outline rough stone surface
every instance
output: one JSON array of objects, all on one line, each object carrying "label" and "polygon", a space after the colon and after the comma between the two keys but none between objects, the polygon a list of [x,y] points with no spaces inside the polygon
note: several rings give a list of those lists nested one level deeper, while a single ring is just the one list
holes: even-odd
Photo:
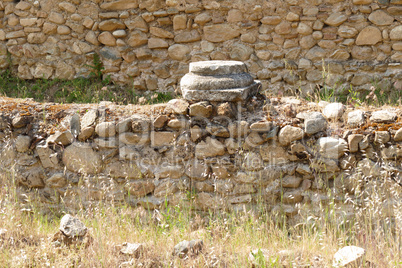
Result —
[{"label": "rough stone surface", "polygon": [[65,214],[62,218],[60,222],[60,226],[59,230],[65,235],[68,237],[80,237],[84,236],[87,232],[87,228],[79,219],[74,217],[69,214]]},{"label": "rough stone surface", "polygon": [[372,116],[370,117],[370,121],[375,122],[386,123],[393,122],[397,119],[397,115],[395,112],[384,110],[379,111],[373,112]]},{"label": "rough stone surface", "polygon": [[324,109],[323,110],[323,114],[325,117],[334,121],[339,120],[342,116],[345,110],[345,106],[341,103],[333,103],[326,105]]},{"label": "rough stone surface", "polygon": [[77,142],[74,143],[67,147],[64,152],[62,158],[65,165],[68,169],[74,172],[80,173],[84,173],[93,174],[99,172],[102,166],[102,162],[100,156],[96,153],[95,153],[91,147],[85,144]]},{"label": "rough stone surface", "polygon": [[350,125],[354,127],[359,126],[364,124],[365,122],[364,112],[360,110],[356,110],[348,113],[347,122]]},{"label": "rough stone surface", "polygon": [[348,145],[346,141],[340,138],[324,137],[318,140],[319,151],[322,157],[335,159],[339,159],[348,149]]},{"label": "rough stone surface", "polygon": [[363,260],[366,253],[365,249],[359,247],[353,246],[346,246],[336,252],[334,256],[333,265],[335,267],[359,266],[363,266],[364,264],[364,260]]},{"label": "rough stone surface", "polygon": [[301,128],[289,126],[286,126],[280,130],[278,136],[279,141],[282,145],[286,146],[290,144],[291,142],[302,139],[304,135],[304,131]]},{"label": "rough stone surface", "polygon": [[190,254],[192,255],[196,255],[203,250],[203,241],[198,239],[199,240],[195,240],[187,241],[185,240],[175,245],[173,254],[180,257],[180,258],[184,258],[186,256]]}]

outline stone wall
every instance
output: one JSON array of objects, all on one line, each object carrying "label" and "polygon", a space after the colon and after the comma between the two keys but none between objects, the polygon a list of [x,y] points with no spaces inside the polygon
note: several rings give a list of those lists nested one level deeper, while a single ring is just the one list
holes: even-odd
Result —
[{"label": "stone wall", "polygon": [[282,92],[299,90],[306,95],[312,92],[314,88],[327,86],[336,88],[336,94],[347,94],[350,86],[359,91],[368,90],[374,83],[386,91],[400,89],[402,52],[402,0],[281,0],[268,1],[256,0],[247,1],[175,0],[121,0],[117,1],[95,0],[50,0],[22,1],[2,0],[0,4],[0,69],[5,69],[11,63],[16,74],[23,79],[44,78],[70,79],[89,75],[92,69],[87,66],[93,64],[93,53],[99,54],[105,68],[103,72],[115,82],[133,84],[136,90],[150,90],[171,91],[176,88],[182,75],[187,74],[189,62],[228,59],[245,61],[253,77],[262,81],[263,88],[276,92]]},{"label": "stone wall", "polygon": [[126,203],[153,209],[180,204],[200,210],[218,209],[235,210],[258,206],[262,208],[292,216],[306,208],[310,211],[322,211],[322,205],[330,204],[347,216],[353,215],[353,208],[360,205],[361,201],[380,193],[376,200],[385,208],[375,208],[386,216],[393,216],[393,207],[399,203],[392,194],[401,190],[402,174],[402,110],[398,108],[365,109],[346,107],[339,103],[310,103],[290,98],[277,98],[266,100],[255,97],[246,103],[210,102],[189,102],[180,99],[153,106],[117,106],[106,102],[99,105],[76,105],[42,104],[26,100],[0,99],[0,166],[2,174],[17,184],[17,197],[28,204],[35,201],[47,208],[74,210],[99,202]]}]

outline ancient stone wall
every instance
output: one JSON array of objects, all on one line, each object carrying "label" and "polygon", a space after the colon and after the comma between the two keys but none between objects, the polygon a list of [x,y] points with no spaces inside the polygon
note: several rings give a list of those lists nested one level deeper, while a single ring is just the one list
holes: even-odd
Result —
[{"label": "ancient stone wall", "polygon": [[4,69],[11,64],[16,74],[23,79],[42,78],[71,79],[75,77],[88,76],[92,70],[88,65],[93,65],[93,53],[99,54],[105,68],[103,72],[114,81],[133,85],[136,90],[150,90],[171,91],[175,89],[180,79],[188,70],[188,63],[193,61],[232,59],[246,62],[250,73],[262,82],[263,88],[275,91],[299,90],[306,95],[312,92],[315,87],[325,85],[336,88],[336,94],[347,94],[351,84],[354,90],[368,90],[374,83],[385,91],[392,90],[396,81],[401,80],[402,42],[402,0],[281,0],[268,1],[256,0],[245,1],[179,0],[120,0],[116,1],[96,0],[42,0],[22,1],[2,0],[0,4],[0,69]]},{"label": "ancient stone wall", "polygon": [[45,208],[71,210],[89,207],[99,202],[158,208],[180,204],[200,210],[218,209],[233,210],[255,207],[292,216],[301,211],[322,211],[322,205],[330,205],[340,210],[340,215],[347,217],[353,215],[353,209],[369,197],[375,196],[381,207],[375,208],[384,215],[392,217],[394,206],[401,202],[391,194],[400,191],[402,179],[402,110],[398,108],[359,108],[347,107],[339,103],[309,103],[291,98],[276,98],[265,100],[255,97],[244,103],[214,102],[189,102],[177,98],[166,104],[150,106],[117,106],[110,103],[79,105],[41,104],[26,100],[0,99],[0,171],[17,185],[17,196],[21,202],[43,204]]}]

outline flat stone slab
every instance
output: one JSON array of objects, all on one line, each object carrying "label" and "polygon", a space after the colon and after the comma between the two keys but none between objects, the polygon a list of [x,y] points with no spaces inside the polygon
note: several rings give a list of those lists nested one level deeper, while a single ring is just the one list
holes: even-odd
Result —
[{"label": "flat stone slab", "polygon": [[201,101],[205,100],[222,102],[231,101],[240,101],[245,100],[251,96],[253,96],[257,94],[262,84],[258,81],[255,81],[252,85],[242,88],[225,89],[203,90],[182,90],[183,97],[187,100],[194,101]]},{"label": "flat stone slab", "polygon": [[180,84],[182,90],[211,90],[224,89],[243,88],[252,85],[254,81],[251,75],[247,73],[241,73],[235,74],[207,76],[194,74],[193,73],[189,73],[182,77]]},{"label": "flat stone slab", "polygon": [[189,71],[192,73],[202,75],[224,75],[244,73],[248,73],[247,66],[243,62],[237,61],[225,61],[217,60],[215,61],[206,61],[194,62],[190,63],[189,67]]}]

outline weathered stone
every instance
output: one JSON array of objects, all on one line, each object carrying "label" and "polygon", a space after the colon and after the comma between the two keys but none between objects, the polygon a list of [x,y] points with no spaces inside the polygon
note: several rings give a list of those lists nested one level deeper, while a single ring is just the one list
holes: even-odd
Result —
[{"label": "weathered stone", "polygon": [[394,28],[390,31],[390,32],[389,36],[391,40],[402,40],[402,26],[398,26]]},{"label": "weathered stone", "polygon": [[59,9],[61,9],[70,13],[75,13],[76,9],[75,5],[72,4],[67,2],[62,2],[57,5],[61,8]]},{"label": "weathered stone", "polygon": [[109,2],[103,3],[100,5],[101,9],[110,10],[122,10],[133,9],[138,8],[138,0],[118,0],[120,1]]},{"label": "weathered stone", "polygon": [[124,188],[127,191],[132,195],[136,197],[141,197],[145,196],[154,191],[155,187],[154,183],[151,181],[137,180],[135,181],[131,181],[125,184]]},{"label": "weathered stone", "polygon": [[180,99],[173,99],[168,102],[165,109],[165,112],[176,114],[180,114],[182,115],[187,114],[189,104],[186,100]]},{"label": "weathered stone", "polygon": [[62,132],[56,131],[57,132],[47,138],[46,142],[51,144],[52,143],[61,145],[65,146],[69,145],[74,141],[74,137],[70,131],[66,131]]},{"label": "weathered stone", "polygon": [[375,131],[375,133],[374,142],[382,144],[386,143],[390,141],[390,135],[388,131]]},{"label": "weathered stone", "polygon": [[364,112],[360,110],[356,110],[356,111],[349,112],[348,115],[347,121],[348,125],[355,127],[359,126],[364,124],[365,122]]},{"label": "weathered stone", "polygon": [[142,175],[141,171],[137,166],[135,163],[124,162],[122,161],[116,161],[111,163],[110,163],[106,166],[105,171],[106,174],[114,178],[115,178],[138,179],[142,177]]},{"label": "weathered stone", "polygon": [[331,26],[338,26],[340,25],[348,19],[348,18],[345,14],[337,12],[333,13],[325,20],[325,23]]},{"label": "weathered stone", "polygon": [[141,255],[144,250],[144,246],[142,244],[138,243],[129,243],[125,242],[122,247],[120,251],[122,254],[127,255],[133,256],[136,258],[137,258]]},{"label": "weathered stone", "polygon": [[322,157],[334,159],[339,159],[348,149],[348,143],[344,140],[340,138],[327,137],[323,137],[323,138],[318,139],[317,143],[319,148],[319,151]]},{"label": "weathered stone", "polygon": [[323,110],[323,114],[325,117],[334,121],[339,120],[343,115],[345,108],[345,106],[341,103],[331,103],[327,105],[326,105],[324,109]]},{"label": "weathered stone", "polygon": [[313,113],[308,113],[305,118],[305,123],[304,121],[305,129],[305,133],[311,135],[316,133],[322,131],[326,130],[327,126],[327,122],[323,115],[321,113],[317,112],[311,112]]},{"label": "weathered stone", "polygon": [[174,38],[174,34],[168,31],[158,27],[150,27],[150,29],[149,29],[151,34],[157,36],[155,37],[166,38]]},{"label": "weathered stone", "polygon": [[252,49],[248,46],[241,44],[236,44],[231,47],[230,56],[230,58],[233,60],[244,61],[248,60],[253,52],[253,49]]},{"label": "weathered stone", "polygon": [[18,153],[19,152],[23,153],[27,151],[28,151],[29,147],[30,147],[31,139],[29,136],[24,135],[20,135],[16,138],[15,143],[15,147]]},{"label": "weathered stone", "polygon": [[21,116],[17,115],[12,119],[11,124],[14,128],[20,128],[24,127],[32,121],[32,117],[26,116]]},{"label": "weathered stone", "polygon": [[129,145],[145,145],[149,143],[150,139],[149,134],[147,133],[140,133],[124,132],[119,135],[119,142]]},{"label": "weathered stone", "polygon": [[49,15],[48,20],[51,22],[58,24],[64,24],[65,22],[64,16],[62,14],[55,12],[51,12]]},{"label": "weathered stone", "polygon": [[60,222],[60,226],[59,229],[65,236],[70,237],[81,237],[86,235],[88,229],[85,226],[79,219],[74,217],[69,214],[65,214],[62,218]]},{"label": "weathered stone", "polygon": [[278,138],[279,141],[281,145],[286,146],[287,146],[293,141],[302,139],[304,135],[304,131],[300,128],[287,125],[279,131]]},{"label": "weathered stone", "polygon": [[148,48],[153,49],[168,48],[169,46],[168,42],[163,39],[159,38],[149,38],[148,43]]},{"label": "weathered stone", "polygon": [[222,90],[227,89],[244,88],[250,86],[254,81],[251,75],[247,73],[235,74],[230,74],[223,76],[208,76],[189,73],[184,76],[181,80],[180,84],[182,91],[196,90],[205,91]]},{"label": "weathered stone", "polygon": [[177,60],[179,61],[183,60],[187,57],[188,57],[191,50],[190,50],[189,46],[181,44],[175,44],[171,46],[170,46],[168,50],[169,57],[173,59],[173,60]]},{"label": "weathered stone", "polygon": [[204,117],[209,118],[212,114],[213,109],[211,105],[207,102],[200,102],[190,105],[189,110],[190,117],[191,116],[200,117]]},{"label": "weathered stone", "polygon": [[131,32],[127,41],[128,46],[137,47],[148,43],[148,38],[146,34],[141,31],[135,30]]},{"label": "weathered stone", "polygon": [[246,73],[247,71],[247,67],[244,62],[234,61],[222,61],[216,60],[218,61],[208,61],[192,63],[190,64],[189,69],[190,72],[196,74],[208,76],[209,75],[224,75],[237,74]]},{"label": "weathered stone", "polygon": [[168,179],[166,180],[165,180],[161,183],[155,187],[154,194],[155,197],[166,197],[172,195],[177,192],[179,191],[179,189],[177,185],[177,182]]},{"label": "weathered stone", "polygon": [[302,178],[294,176],[286,175],[288,176],[283,177],[281,183],[282,187],[289,188],[298,188],[302,181]]},{"label": "weathered stone", "polygon": [[266,16],[261,19],[261,23],[263,24],[270,25],[275,25],[279,24],[282,20],[283,19],[279,16]]},{"label": "weathered stone", "polygon": [[394,141],[398,142],[401,141],[402,141],[402,128],[401,128],[397,131],[396,132],[394,137]]},{"label": "weathered stone", "polygon": [[363,139],[365,137],[361,134],[353,134],[348,136],[349,151],[352,153],[354,153],[358,151],[359,149],[359,144]]},{"label": "weathered stone", "polygon": [[68,170],[79,173],[86,173],[91,174],[98,173],[102,168],[102,162],[100,156],[95,152],[93,150],[90,145],[85,144],[83,143],[75,142],[66,148],[63,153],[62,159],[64,164]]},{"label": "weathered stone", "polygon": [[349,26],[345,26],[343,25],[338,28],[338,35],[342,37],[343,38],[352,38],[358,34],[358,30],[357,32],[356,28]]},{"label": "weathered stone", "polygon": [[391,25],[394,20],[394,18],[385,12],[381,10],[376,10],[369,15],[368,19],[373,23],[378,26],[380,26]]},{"label": "weathered stone", "polygon": [[213,157],[226,154],[225,153],[225,145],[220,142],[216,139],[213,139],[207,136],[206,140],[201,142],[197,144],[195,150],[195,154],[198,159],[201,159],[209,157]]},{"label": "weathered stone", "polygon": [[356,45],[374,45],[382,41],[382,35],[380,30],[376,27],[372,26],[367,26],[369,27],[364,28],[359,34],[356,39]]},{"label": "weathered stone", "polygon": [[116,126],[114,122],[103,122],[96,125],[95,130],[95,131],[99,136],[100,137],[104,138],[111,137],[115,136],[116,132]]},{"label": "weathered stone", "polygon": [[381,111],[377,111],[373,112],[371,118],[370,116],[370,121],[377,123],[388,123],[395,122],[395,121],[397,118],[397,114],[394,112],[386,110],[379,110]]},{"label": "weathered stone", "polygon": [[216,43],[223,42],[237,37],[241,34],[238,28],[234,26],[227,24],[217,24],[215,25],[209,25],[204,27],[204,36],[205,40]]},{"label": "weathered stone", "polygon": [[290,23],[286,21],[283,21],[275,27],[275,31],[276,33],[281,35],[290,34],[291,32],[291,25]]},{"label": "weathered stone", "polygon": [[354,46],[352,49],[351,54],[353,58],[360,60],[368,60],[373,59],[375,55],[373,50],[371,47],[367,46]]},{"label": "weathered stone", "polygon": [[36,150],[39,157],[41,161],[43,168],[56,168],[58,165],[58,158],[57,153],[56,153],[51,149],[50,149],[46,143],[40,143],[36,146]]},{"label": "weathered stone", "polygon": [[188,43],[195,42],[201,40],[201,37],[198,31],[194,30],[190,30],[192,31],[185,31],[175,35],[174,40],[177,43]]},{"label": "weathered stone", "polygon": [[151,131],[151,146],[156,147],[163,146],[167,146],[172,144],[176,137],[176,133],[174,132],[170,132],[166,131],[160,132],[153,131],[152,133]]},{"label": "weathered stone", "polygon": [[175,245],[173,254],[178,256],[181,258],[183,258],[190,254],[191,255],[198,255],[198,253],[202,251],[203,247],[203,241],[198,239],[199,240],[195,240],[187,241],[185,240]]},{"label": "weathered stone", "polygon": [[202,181],[206,180],[209,176],[210,174],[210,170],[209,166],[198,161],[193,161],[187,166],[185,170],[185,174],[192,179],[194,179]]},{"label": "weathered stone", "polygon": [[270,164],[283,164],[288,163],[291,157],[282,146],[272,144],[268,144],[260,147],[260,152],[262,159]]},{"label": "weathered stone", "polygon": [[33,74],[34,77],[38,79],[48,79],[52,76],[53,72],[53,68],[49,66],[47,66],[41,63],[38,63],[32,74]]},{"label": "weathered stone", "polygon": [[303,198],[302,193],[302,191],[298,190],[292,190],[294,191],[285,192],[282,197],[282,202],[285,204],[293,204],[302,202]]},{"label": "weathered stone", "polygon": [[54,174],[49,178],[46,181],[46,186],[50,187],[51,188],[61,188],[67,185],[67,181],[65,175],[62,173],[58,173]]},{"label": "weathered stone", "polygon": [[109,32],[101,32],[103,33],[99,34],[98,38],[97,38],[99,42],[107,46],[116,46],[116,38]]},{"label": "weathered stone", "polygon": [[357,267],[361,266],[360,267],[365,265],[365,258],[364,258],[366,253],[365,249],[359,247],[353,246],[346,246],[336,252],[334,256],[333,265],[335,267]]}]

